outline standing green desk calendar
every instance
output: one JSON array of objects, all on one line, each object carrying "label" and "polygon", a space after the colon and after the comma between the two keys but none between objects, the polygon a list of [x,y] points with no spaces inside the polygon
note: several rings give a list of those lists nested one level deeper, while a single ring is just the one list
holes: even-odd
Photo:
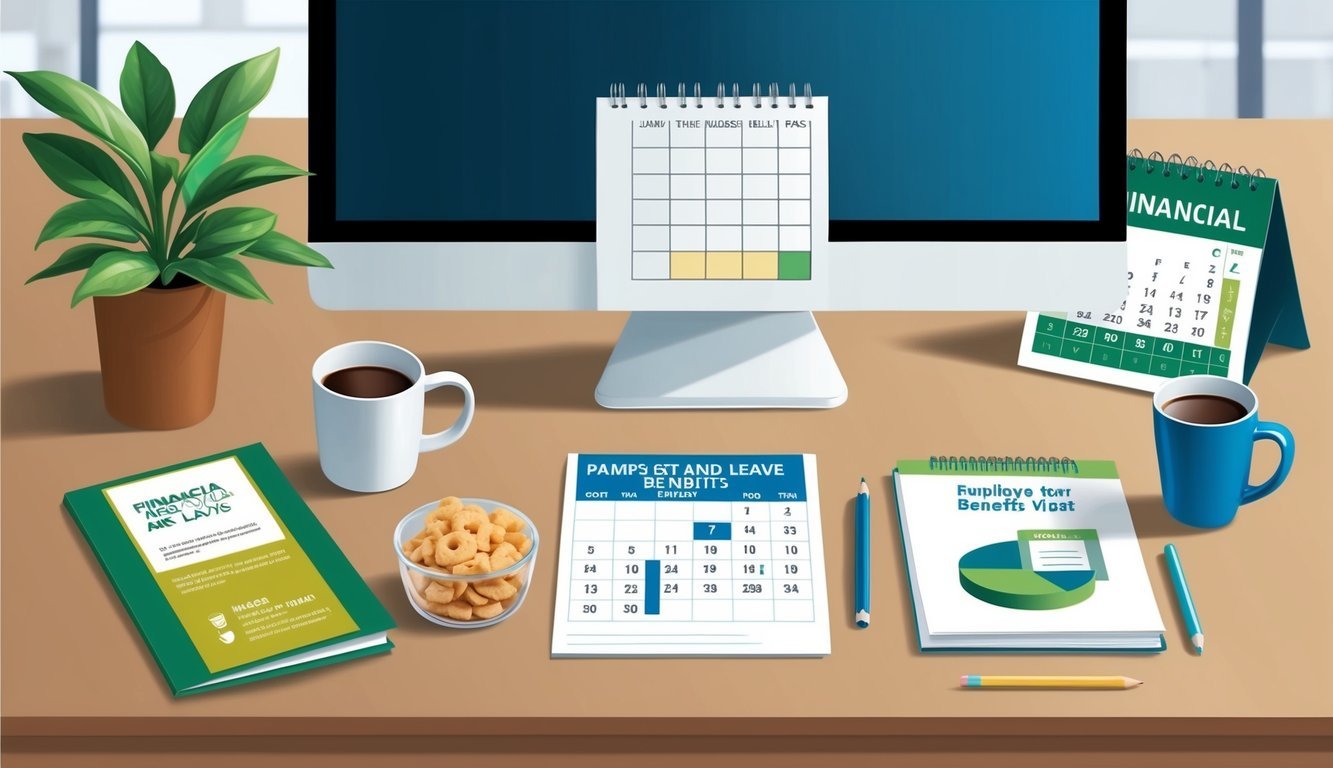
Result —
[{"label": "standing green desk calendar", "polygon": [[1178,162],[1178,154],[1165,161],[1156,151],[1146,159],[1137,150],[1127,158],[1128,293],[1120,305],[1063,312],[1029,312],[1025,323],[1019,365],[1150,391],[1156,390],[1164,380],[1188,374],[1213,374],[1248,383],[1268,341],[1301,349],[1309,346],[1277,180],[1256,172],[1189,160]]}]

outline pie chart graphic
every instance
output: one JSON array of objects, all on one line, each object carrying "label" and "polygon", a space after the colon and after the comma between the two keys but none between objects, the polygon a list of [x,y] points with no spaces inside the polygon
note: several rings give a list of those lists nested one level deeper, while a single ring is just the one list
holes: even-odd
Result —
[{"label": "pie chart graphic", "polygon": [[987,603],[1002,607],[1023,610],[1047,610],[1063,608],[1080,603],[1092,595],[1095,587],[1095,573],[1091,570],[1070,570],[1034,571],[1023,566],[1018,541],[1006,541],[986,545],[972,550],[959,559],[960,583],[964,590],[974,597]]}]

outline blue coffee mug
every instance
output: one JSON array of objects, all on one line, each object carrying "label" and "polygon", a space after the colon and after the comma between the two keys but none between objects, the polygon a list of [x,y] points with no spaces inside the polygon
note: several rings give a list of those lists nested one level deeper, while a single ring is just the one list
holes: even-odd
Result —
[{"label": "blue coffee mug", "polygon": [[[1203,528],[1221,527],[1231,523],[1241,506],[1269,495],[1284,482],[1292,466],[1295,444],[1293,434],[1283,424],[1258,420],[1258,396],[1247,386],[1225,378],[1208,375],[1192,375],[1173,379],[1161,387],[1154,396],[1154,431],[1163,497],[1166,509],[1177,520],[1187,525]],[[1181,420],[1165,413],[1163,408],[1170,401],[1190,395],[1210,395],[1230,399],[1245,409],[1245,416],[1231,422],[1220,424],[1200,424]],[[1271,440],[1279,446],[1281,457],[1277,469],[1268,480],[1257,486],[1249,485],[1253,444],[1260,440]]]}]

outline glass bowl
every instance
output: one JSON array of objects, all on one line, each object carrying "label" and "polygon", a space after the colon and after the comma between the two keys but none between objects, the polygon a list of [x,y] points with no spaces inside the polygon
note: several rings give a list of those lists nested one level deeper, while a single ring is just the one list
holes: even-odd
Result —
[{"label": "glass bowl", "polygon": [[[531,576],[540,545],[539,533],[531,520],[519,510],[506,504],[489,499],[460,497],[461,504],[479,506],[486,512],[489,519],[496,510],[506,510],[524,525],[519,532],[531,539],[530,549],[511,565],[491,572],[468,574],[454,574],[441,567],[430,567],[414,561],[404,549],[406,544],[424,530],[428,516],[440,506],[441,499],[422,505],[404,517],[395,528],[393,543],[400,567],[400,574],[408,600],[418,614],[430,622],[447,627],[471,629],[491,626],[506,619],[520,608],[531,585]],[[462,595],[452,601],[453,607],[439,600],[445,589],[453,590],[453,594]],[[503,599],[493,599],[510,591],[499,582],[513,586],[517,592]],[[502,607],[497,615],[477,616],[492,613],[496,602]],[[474,614],[465,618],[464,604],[470,606]],[[479,606],[474,604],[481,600],[487,601]]]}]

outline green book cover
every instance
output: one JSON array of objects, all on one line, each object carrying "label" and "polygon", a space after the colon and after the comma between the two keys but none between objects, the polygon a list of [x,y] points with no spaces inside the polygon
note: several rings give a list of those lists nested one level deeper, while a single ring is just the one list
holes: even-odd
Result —
[{"label": "green book cover", "polygon": [[395,627],[389,615],[260,443],[66,493],[64,504],[88,542],[177,697],[387,651],[393,647],[385,633]]}]

